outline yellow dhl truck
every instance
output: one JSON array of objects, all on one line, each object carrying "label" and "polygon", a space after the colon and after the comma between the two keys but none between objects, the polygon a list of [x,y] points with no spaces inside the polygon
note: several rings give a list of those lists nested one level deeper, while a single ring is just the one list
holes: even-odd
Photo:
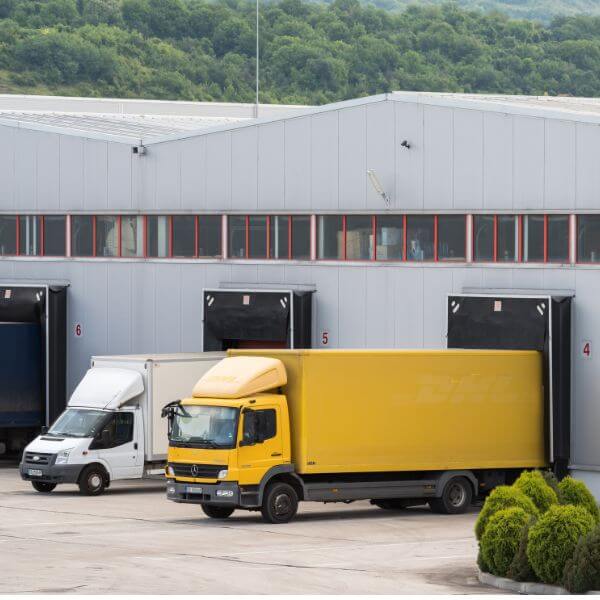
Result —
[{"label": "yellow dhl truck", "polygon": [[192,396],[167,405],[162,413],[169,418],[169,437],[167,498],[173,501],[200,504],[208,517],[224,519],[236,509],[261,510],[265,522],[284,523],[294,518],[299,501],[344,502],[367,499],[386,510],[426,503],[436,512],[459,513],[467,510],[473,498],[496,485],[513,480],[523,469],[546,466],[546,457],[541,353],[531,351],[451,350],[301,350],[235,350],[206,373],[195,386]]}]

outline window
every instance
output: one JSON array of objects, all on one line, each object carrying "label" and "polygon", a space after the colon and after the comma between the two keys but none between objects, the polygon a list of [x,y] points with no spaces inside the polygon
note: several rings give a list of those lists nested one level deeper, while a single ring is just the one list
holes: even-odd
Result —
[{"label": "window", "polygon": [[600,215],[578,215],[577,220],[577,258],[578,262],[591,263],[596,263],[600,262]]},{"label": "window", "polygon": [[522,240],[523,248],[523,262],[565,262],[569,260],[569,217],[565,215],[527,215],[522,218],[523,226]]},{"label": "window", "polygon": [[311,217],[307,215],[305,216],[295,216],[291,217],[292,221],[292,231],[291,258],[298,260],[309,260],[311,256]]},{"label": "window", "polygon": [[0,255],[17,255],[17,216],[6,216],[0,215]]},{"label": "window", "polygon": [[528,215],[523,217],[523,262],[544,262],[545,258],[545,217],[542,215]]},{"label": "window", "polygon": [[187,215],[183,216],[172,216],[172,256],[177,257],[194,257],[196,246],[196,217]]},{"label": "window", "polygon": [[244,412],[243,439],[247,444],[261,443],[276,436],[276,413],[275,409],[265,409],[263,410],[248,410]]},{"label": "window", "polygon": [[143,216],[123,216],[121,219],[121,257],[142,257],[144,254],[143,241],[144,237]]},{"label": "window", "polygon": [[496,217],[496,230],[497,246],[495,259],[499,262],[513,262],[517,260],[518,221],[514,215],[500,215]]},{"label": "window", "polygon": [[342,260],[344,257],[343,217],[339,215],[320,215],[318,222],[318,259]]},{"label": "window", "polygon": [[289,259],[289,244],[290,238],[289,234],[290,224],[290,217],[286,216],[271,216],[269,219],[269,257],[275,259]]},{"label": "window", "polygon": [[71,255],[75,257],[90,257],[94,255],[94,217],[89,215],[75,215],[71,217]]},{"label": "window", "polygon": [[345,239],[346,246],[345,251],[345,258],[348,260],[371,260],[374,256],[374,241],[373,218],[370,216],[362,216],[348,216],[345,218],[346,222]]},{"label": "window", "polygon": [[437,260],[442,261],[464,261],[466,248],[466,224],[464,215],[443,215],[437,217]]},{"label": "window", "polygon": [[66,256],[66,217],[63,215],[48,215],[43,217],[43,252],[45,256]]},{"label": "window", "polygon": [[547,255],[546,260],[552,262],[569,262],[569,219],[568,215],[549,215],[546,220],[547,234]]},{"label": "window", "polygon": [[246,258],[246,217],[242,216],[228,216],[228,256],[231,258]]},{"label": "window", "polygon": [[495,220],[493,216],[487,215],[475,215],[473,218],[473,259],[476,261],[494,261],[494,238]]},{"label": "window", "polygon": [[400,215],[385,215],[376,217],[376,258],[379,260],[403,260],[404,232],[404,217]]},{"label": "window", "polygon": [[222,219],[220,215],[203,215],[199,217],[198,232],[198,248],[197,255],[200,257],[212,257],[217,258],[222,256]]},{"label": "window", "polygon": [[95,255],[99,257],[112,257],[119,256],[119,245],[120,241],[119,228],[119,217],[113,216],[96,216],[96,234]]},{"label": "window", "polygon": [[248,258],[263,259],[267,257],[267,216],[251,216],[247,218]]},{"label": "window", "polygon": [[102,428],[101,437],[97,436],[90,447],[91,449],[100,448],[111,448],[120,446],[133,440],[134,424],[134,415],[130,412],[119,412],[111,415]]},{"label": "window", "polygon": [[169,217],[165,216],[154,216],[146,216],[147,230],[147,242],[146,255],[149,257],[156,257],[161,258],[169,256],[170,230],[169,223]]},{"label": "window", "polygon": [[407,260],[416,261],[433,260],[434,256],[434,216],[407,216],[407,247],[406,251],[407,255]]},{"label": "window", "polygon": [[18,254],[24,256],[35,256],[42,255],[42,234],[43,220],[41,216],[19,216],[19,245]]}]

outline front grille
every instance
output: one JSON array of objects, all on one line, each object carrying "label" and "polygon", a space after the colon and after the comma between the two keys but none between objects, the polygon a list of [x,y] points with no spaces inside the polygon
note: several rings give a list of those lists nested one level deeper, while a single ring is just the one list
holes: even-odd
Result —
[{"label": "front grille", "polygon": [[[25,463],[32,465],[49,465],[51,461],[53,454],[48,453],[30,452],[25,452]],[[38,457],[37,459],[34,457]]]},{"label": "front grille", "polygon": [[195,478],[201,478],[216,479],[219,471],[226,469],[226,465],[197,464],[179,463],[169,463],[169,466],[173,469],[175,476]]}]

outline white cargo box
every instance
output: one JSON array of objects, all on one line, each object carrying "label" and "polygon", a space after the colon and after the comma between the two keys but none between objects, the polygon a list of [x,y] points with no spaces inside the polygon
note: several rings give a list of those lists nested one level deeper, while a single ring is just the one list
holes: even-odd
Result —
[{"label": "white cargo box", "polygon": [[[193,353],[149,355],[93,356],[91,362],[92,369],[108,368],[118,375],[120,371],[135,371],[141,375],[143,383],[143,391],[137,395],[123,394],[124,403],[130,402],[139,403],[142,410],[144,430],[145,462],[161,461],[166,458],[168,446],[167,427],[167,419],[161,419],[161,410],[168,403],[191,395],[193,387],[203,374],[225,357],[226,353],[216,352]],[[123,391],[132,390],[133,386],[127,387]]]}]

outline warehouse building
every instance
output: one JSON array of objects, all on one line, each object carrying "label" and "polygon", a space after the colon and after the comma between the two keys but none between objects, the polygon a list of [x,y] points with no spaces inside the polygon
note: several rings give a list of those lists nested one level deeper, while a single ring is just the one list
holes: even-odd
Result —
[{"label": "warehouse building", "polygon": [[[600,331],[600,312],[595,309],[600,292],[600,102],[592,99],[459,95],[399,92],[316,107],[256,107],[243,105],[0,96],[0,281],[0,311],[22,286],[49,285],[66,296],[66,392],[71,391],[94,354],[191,351],[260,344],[300,347],[447,347],[448,295],[465,293],[572,298],[570,386],[572,401],[571,465],[600,495],[599,376],[594,344]],[[254,326],[244,321],[237,305],[248,306]]]}]

